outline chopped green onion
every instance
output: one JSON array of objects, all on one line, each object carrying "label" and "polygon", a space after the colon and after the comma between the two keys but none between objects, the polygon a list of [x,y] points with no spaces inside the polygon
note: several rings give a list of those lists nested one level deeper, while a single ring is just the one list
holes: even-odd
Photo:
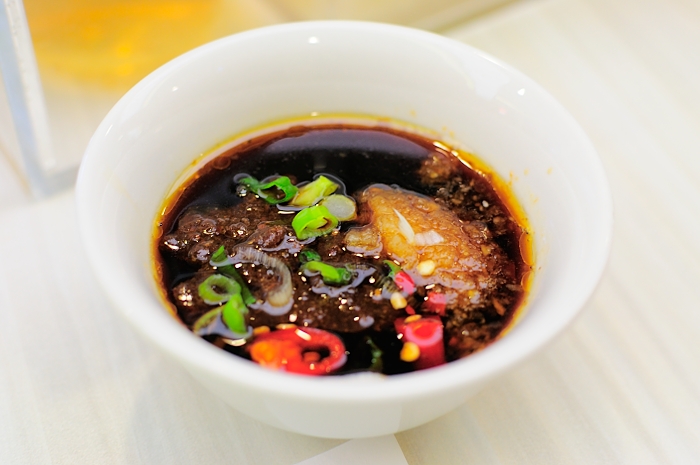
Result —
[{"label": "chopped green onion", "polygon": [[210,263],[219,263],[225,261],[228,256],[225,250],[225,248],[222,244],[212,255],[210,261]]},{"label": "chopped green onion", "polygon": [[337,227],[338,223],[337,218],[330,213],[326,207],[319,205],[306,208],[297,213],[292,221],[292,226],[298,238],[302,240],[327,234]]},{"label": "chopped green onion", "polygon": [[291,205],[303,207],[315,205],[318,201],[331,194],[340,186],[326,177],[322,175],[315,180],[299,188],[297,193],[290,203]]},{"label": "chopped green onion", "polygon": [[392,277],[388,276],[383,276],[385,277],[381,278],[377,284],[382,292],[382,297],[388,300],[391,296],[393,294],[400,291],[400,288],[397,286]]},{"label": "chopped green onion", "polygon": [[202,315],[193,325],[192,329],[193,333],[202,336],[202,329],[209,327],[221,313],[221,307],[217,307]]},{"label": "chopped green onion", "polygon": [[317,261],[312,261],[306,263],[301,266],[301,269],[306,275],[308,271],[312,274],[320,273],[324,283],[332,285],[344,285],[349,283],[352,279],[353,275],[351,271],[344,267],[336,267]]},{"label": "chopped green onion", "polygon": [[267,183],[261,183],[251,176],[247,176],[239,181],[266,201],[271,204],[277,204],[286,202],[297,196],[298,188],[292,184],[288,176],[280,176]]},{"label": "chopped green onion", "polygon": [[401,267],[394,262],[390,260],[384,260],[383,263],[389,267],[390,271],[388,276],[393,279],[397,273],[401,271]]},{"label": "chopped green onion", "polygon": [[250,291],[246,282],[238,272],[234,266],[226,263],[232,263],[225,261],[229,258],[225,250],[223,245],[213,253],[210,262],[211,265],[217,267],[219,272],[228,277],[234,279],[241,289],[241,295],[245,304],[250,305],[256,302],[257,300]]},{"label": "chopped green onion", "polygon": [[241,185],[242,184],[252,191],[255,192],[257,191],[260,185],[260,182],[255,178],[251,176],[248,176],[243,178],[238,181]]},{"label": "chopped green onion", "polygon": [[257,300],[252,294],[247,284],[243,278],[233,265],[226,265],[228,266],[219,267],[218,270],[225,275],[235,280],[241,289],[240,293],[244,301],[245,305],[250,305],[256,302]]},{"label": "chopped green onion", "polygon": [[347,196],[339,194],[333,194],[323,199],[320,203],[320,205],[325,206],[339,221],[348,221],[354,219],[356,216],[356,205],[354,200]]},{"label": "chopped green onion", "polygon": [[[270,203],[274,204],[286,202],[294,198],[298,191],[298,188],[292,184],[290,179],[286,176],[280,176],[272,181],[260,186],[260,189],[258,194]],[[283,194],[280,198],[280,192],[275,193],[268,193],[268,191],[275,188]],[[264,192],[267,196],[260,195]]]},{"label": "chopped green onion", "polygon": [[228,301],[233,295],[240,294],[241,289],[239,284],[229,277],[219,274],[213,274],[205,279],[198,287],[198,293],[205,303],[212,305],[216,305]]},{"label": "chopped green onion", "polygon": [[299,258],[302,263],[310,262],[315,261],[321,261],[321,257],[320,256],[316,251],[309,249],[305,249],[299,253]]},{"label": "chopped green onion", "polygon": [[371,355],[371,362],[369,370],[375,372],[381,372],[383,368],[383,362],[382,357],[383,353],[381,349],[375,344],[368,335],[365,339],[365,343],[370,347]]},{"label": "chopped green onion", "polygon": [[227,327],[234,333],[239,334],[243,334],[247,332],[247,327],[244,314],[245,315],[249,312],[246,307],[240,294],[234,294],[223,307],[222,312],[222,318]]}]

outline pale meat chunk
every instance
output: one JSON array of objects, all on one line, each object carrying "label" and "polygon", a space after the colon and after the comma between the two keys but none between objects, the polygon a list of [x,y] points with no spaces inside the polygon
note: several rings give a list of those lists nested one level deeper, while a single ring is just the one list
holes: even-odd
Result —
[{"label": "pale meat chunk", "polygon": [[[361,195],[361,200],[372,212],[370,227],[376,229],[381,239],[385,253],[400,263],[403,268],[419,286],[436,283],[436,289],[447,294],[449,307],[471,307],[483,303],[497,283],[491,277],[497,264],[485,243],[485,237],[477,237],[470,233],[473,228],[459,219],[455,213],[443,207],[436,202],[418,194],[382,185],[374,185],[366,189]],[[420,263],[429,260],[435,262],[435,270],[430,276],[422,276],[417,268]]]}]

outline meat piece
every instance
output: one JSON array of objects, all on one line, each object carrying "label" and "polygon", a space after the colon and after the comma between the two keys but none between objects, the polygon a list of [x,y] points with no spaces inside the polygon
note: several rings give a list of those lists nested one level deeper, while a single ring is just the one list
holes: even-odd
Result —
[{"label": "meat piece", "polygon": [[[454,212],[442,206],[433,200],[415,193],[382,185],[372,185],[361,194],[360,199],[373,212],[370,227],[377,231],[387,254],[398,261],[419,286],[434,283],[442,288],[447,297],[448,308],[460,307],[467,308],[481,305],[497,284],[494,271],[498,271],[500,254],[497,244],[491,241],[486,225],[482,223],[474,224],[463,223]],[[435,264],[435,270],[430,276],[423,276],[417,271],[418,264],[431,259]]]},{"label": "meat piece", "polygon": [[453,156],[448,156],[440,152],[434,152],[430,157],[424,160],[418,173],[422,181],[426,185],[440,185],[453,179],[459,175],[459,162],[457,158]]},{"label": "meat piece", "polygon": [[382,242],[377,229],[371,225],[350,229],[346,234],[344,240],[345,245],[348,251],[366,256],[371,256],[379,254],[382,250]]},{"label": "meat piece", "polygon": [[260,224],[255,232],[250,237],[247,242],[248,243],[263,249],[272,249],[279,246],[291,230],[292,229],[281,225],[274,225]]},{"label": "meat piece", "polygon": [[178,313],[185,324],[191,325],[202,315],[212,308],[212,307],[205,303],[198,293],[198,288],[201,283],[214,273],[210,268],[209,270],[199,272],[194,276],[186,281],[180,283],[173,288],[173,301],[178,309]]},{"label": "meat piece", "polygon": [[[173,255],[190,263],[199,265],[208,262],[212,253],[222,245],[238,243],[248,238],[255,232],[258,225],[251,222],[250,217],[271,217],[275,211],[270,205],[265,202],[258,201],[252,196],[248,196],[240,203],[232,207],[226,208],[212,208],[192,207],[185,211],[178,220],[176,230],[163,237],[160,242],[160,249],[165,253]],[[269,234],[261,238],[263,244],[279,238],[280,231],[275,228],[271,238]],[[284,229],[280,233],[284,237]]]}]

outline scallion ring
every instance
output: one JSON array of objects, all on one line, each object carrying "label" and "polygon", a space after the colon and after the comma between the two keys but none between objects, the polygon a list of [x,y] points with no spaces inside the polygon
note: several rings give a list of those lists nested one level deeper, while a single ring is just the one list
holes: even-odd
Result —
[{"label": "scallion ring", "polygon": [[401,271],[401,267],[394,262],[390,260],[384,260],[383,262],[390,270],[388,276],[393,279],[396,274]]},{"label": "scallion ring", "polygon": [[344,285],[349,283],[352,279],[353,275],[351,271],[344,267],[334,267],[319,261],[311,261],[302,265],[301,269],[304,274],[311,275],[320,274],[324,282],[325,283],[331,285]]},{"label": "scallion ring", "polygon": [[313,181],[300,187],[297,194],[289,204],[300,207],[305,207],[314,205],[323,198],[330,195],[338,189],[339,185],[323,175],[322,175]]},{"label": "scallion ring", "polygon": [[303,240],[314,237],[326,235],[336,228],[338,224],[338,219],[330,213],[326,207],[318,205],[305,208],[297,213],[292,221],[292,226],[298,239]]},{"label": "scallion ring", "polygon": [[348,221],[354,219],[356,216],[356,205],[354,199],[344,195],[334,194],[323,199],[319,204],[326,207],[339,221]]},{"label": "scallion ring", "polygon": [[249,312],[244,303],[240,293],[239,294],[235,294],[227,301],[222,310],[222,318],[227,327],[234,333],[239,334],[243,334],[247,332],[247,327],[245,319],[245,315]]},{"label": "scallion ring", "polygon": [[252,294],[243,278],[232,264],[233,262],[226,252],[223,245],[213,253],[209,264],[217,267],[220,273],[235,280],[241,288],[241,295],[246,306],[256,302],[256,298]]},{"label": "scallion ring", "polygon": [[292,184],[288,176],[279,176],[268,182],[264,183],[259,182],[254,178],[249,176],[238,181],[247,187],[270,204],[277,204],[286,202],[297,196],[298,188]]},{"label": "scallion ring", "polygon": [[214,266],[219,266],[217,265],[224,262],[227,260],[228,256],[226,252],[225,248],[222,244],[211,256],[210,263]]},{"label": "scallion ring", "polygon": [[236,281],[226,276],[219,274],[213,274],[205,279],[199,286],[198,289],[199,296],[209,305],[216,305],[228,301],[232,296],[241,292],[241,287]]},{"label": "scallion ring", "polygon": [[218,268],[220,272],[228,277],[234,279],[241,289],[240,293],[244,301],[245,305],[250,305],[256,302],[257,300],[253,295],[250,290],[247,284],[243,278],[233,265],[229,265]]},{"label": "scallion ring", "polygon": [[255,193],[258,189],[260,185],[260,182],[255,178],[251,176],[246,176],[237,181],[246,187],[251,191]]},{"label": "scallion ring", "polygon": [[321,261],[321,257],[320,256],[316,251],[309,249],[304,249],[306,250],[302,250],[299,254],[299,258],[302,263],[305,263],[315,261]]},{"label": "scallion ring", "polygon": [[369,336],[365,336],[365,342],[370,348],[371,358],[371,362],[368,370],[381,373],[383,369],[383,359],[382,361],[383,352],[373,341]]},{"label": "scallion ring", "polygon": [[192,327],[192,331],[196,334],[200,336],[209,334],[206,329],[213,324],[216,319],[220,317],[221,311],[221,307],[216,307],[206,313],[196,320]]}]

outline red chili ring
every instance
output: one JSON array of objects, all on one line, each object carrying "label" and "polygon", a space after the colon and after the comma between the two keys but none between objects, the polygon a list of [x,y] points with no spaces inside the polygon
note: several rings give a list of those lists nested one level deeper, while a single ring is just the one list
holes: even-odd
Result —
[{"label": "red chili ring", "polygon": [[409,295],[413,294],[417,290],[413,280],[409,274],[404,271],[400,271],[394,275],[394,280],[395,284],[404,292]]},{"label": "red chili ring", "polygon": [[428,315],[416,320],[406,323],[404,318],[400,318],[395,321],[395,327],[398,334],[403,334],[403,342],[412,342],[419,346],[420,352],[420,356],[414,363],[415,369],[423,369],[444,364],[446,360],[445,359],[443,337],[443,324],[438,316]]},{"label": "red chili ring", "polygon": [[[342,367],[346,361],[345,347],[341,339],[332,333],[323,330],[312,328],[290,328],[267,333],[257,336],[248,349],[253,361],[269,368],[283,370],[294,373],[312,375],[328,374]],[[328,351],[328,355],[317,360],[312,357],[305,357],[304,353]]]}]

